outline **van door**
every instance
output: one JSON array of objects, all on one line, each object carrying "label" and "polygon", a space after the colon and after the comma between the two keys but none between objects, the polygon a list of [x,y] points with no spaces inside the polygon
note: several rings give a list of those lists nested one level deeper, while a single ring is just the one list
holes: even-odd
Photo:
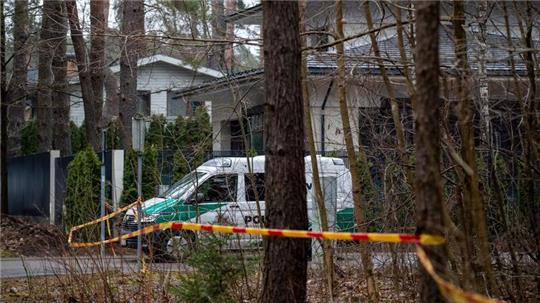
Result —
[{"label": "van door", "polygon": [[[264,201],[265,197],[264,182],[264,173],[257,173],[249,174],[247,173],[243,175],[244,194],[246,199],[238,199],[243,202],[238,202],[238,206],[235,211],[235,215],[237,226],[254,227],[259,227],[264,226],[265,222],[264,212],[265,214],[265,205]],[[258,236],[247,235],[239,235],[240,245],[243,248],[257,248],[262,242],[262,238]]]},{"label": "van door", "polygon": [[211,177],[202,183],[194,193],[189,197],[188,201],[194,201],[196,193],[202,193],[204,196],[203,201],[196,203],[194,208],[195,212],[192,217],[196,223],[211,224],[225,224],[234,222],[228,207],[231,203],[236,203],[237,197],[237,192],[238,176],[235,174],[219,174]]}]

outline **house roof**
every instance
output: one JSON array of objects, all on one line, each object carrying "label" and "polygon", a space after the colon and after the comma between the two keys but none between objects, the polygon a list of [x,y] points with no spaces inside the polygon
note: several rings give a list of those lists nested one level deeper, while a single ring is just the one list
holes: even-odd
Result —
[{"label": "house roof", "polygon": [[[137,66],[141,67],[142,66],[149,65],[158,62],[163,62],[180,67],[191,70],[195,72],[217,78],[223,76],[223,73],[206,67],[197,67],[183,61],[183,60],[176,58],[160,54],[156,54],[148,57],[142,58],[137,61]],[[120,64],[109,67],[114,74],[120,71]]]},{"label": "house roof", "polygon": [[[197,67],[183,61],[183,60],[169,56],[160,54],[156,54],[151,56],[142,58],[137,61],[137,66],[140,67],[158,62],[162,62],[167,63],[172,65],[190,70],[194,72],[217,78],[223,77],[224,73],[205,67]],[[119,63],[114,65],[110,66],[110,70],[114,73],[118,73],[120,71],[120,67]],[[77,75],[69,79],[69,84],[75,84],[79,83],[78,73]]]},{"label": "house roof", "polygon": [[236,22],[240,24],[251,23],[262,20],[261,16],[262,8],[262,4],[258,4],[251,7],[241,10],[235,12],[225,16],[224,20],[228,23]]},{"label": "house roof", "polygon": [[[486,34],[486,41],[487,48],[486,55],[486,65],[487,75],[492,77],[512,75],[509,52],[506,36],[494,34]],[[346,67],[352,74],[361,75],[380,75],[380,69],[376,62],[371,44],[361,45],[345,50],[345,59]],[[198,85],[182,89],[177,91],[177,96],[188,96],[223,87],[233,82],[237,84],[262,80],[265,71],[261,68],[241,72],[204,82]],[[400,56],[397,36],[378,41],[380,51],[387,73],[392,76],[401,76],[403,66],[400,61]],[[451,29],[441,29],[439,37],[439,51],[441,67],[448,73],[456,73],[454,45]],[[336,70],[337,55],[331,51],[307,56],[307,63],[310,75],[322,75],[332,73]],[[468,49],[469,66],[473,70],[477,70],[480,42],[469,34]],[[526,74],[526,64],[518,52],[513,53],[516,72],[520,75]],[[412,49],[406,38],[404,44],[405,52],[411,61]],[[517,38],[512,38],[513,45],[518,45],[522,42]],[[535,41],[534,45],[538,47],[539,41]]]}]

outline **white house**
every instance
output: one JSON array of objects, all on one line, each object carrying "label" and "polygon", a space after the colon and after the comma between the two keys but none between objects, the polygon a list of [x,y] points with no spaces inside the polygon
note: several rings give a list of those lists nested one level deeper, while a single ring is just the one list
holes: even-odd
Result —
[{"label": "white house", "polygon": [[[139,93],[139,97],[145,102],[144,109],[146,115],[161,114],[172,120],[178,116],[185,116],[190,114],[190,109],[200,104],[191,104],[187,103],[182,100],[174,100],[172,91],[202,83],[222,76],[222,73],[215,70],[204,67],[195,67],[177,58],[159,54],[147,57],[138,60],[138,68],[137,89]],[[81,88],[77,76],[70,81],[71,104],[70,111],[70,119],[78,125],[81,125],[84,120],[84,111],[82,99]],[[120,65],[114,65],[109,68],[114,74],[119,75],[120,69]]]},{"label": "white house", "polygon": [[[254,149],[261,154],[264,150],[263,116],[264,112],[264,69],[259,69],[241,72],[179,90],[175,97],[187,100],[208,100],[212,101],[213,149],[216,154],[241,154],[244,150]],[[347,99],[351,123],[353,127],[355,144],[369,145],[375,141],[394,142],[391,119],[377,122],[378,118],[389,113],[389,96],[383,83],[368,35],[358,36],[368,30],[361,4],[355,1],[344,1],[345,37],[358,35],[345,43],[345,57],[347,72]],[[516,64],[514,72],[523,77],[526,73],[525,61],[516,51],[510,55],[507,38],[501,30],[505,28],[502,10],[495,2],[490,9],[490,20],[486,29],[485,44],[480,42],[478,29],[474,22],[479,12],[476,2],[467,3],[468,58],[473,73],[478,72],[480,47],[485,46],[486,50],[485,62],[490,103],[490,114],[494,124],[499,120],[512,120],[502,117],[510,111],[500,106],[512,107],[517,104],[511,83],[513,73],[508,59],[513,56]],[[341,117],[337,93],[336,72],[336,52],[334,47],[330,46],[308,55],[310,99],[313,128],[318,151],[322,153],[345,151]],[[379,47],[387,72],[394,86],[401,110],[406,130],[412,132],[413,127],[410,100],[405,83],[395,27],[395,20],[388,7],[371,4],[371,10],[376,27],[386,27],[377,36]],[[306,13],[306,30],[316,33],[308,36],[308,46],[314,47],[324,45],[334,41],[331,33],[335,32],[335,3],[327,1],[309,1]],[[441,68],[448,77],[455,76],[455,55],[452,23],[443,20],[439,36]],[[262,23],[262,5],[257,5],[225,17],[227,21],[257,27]],[[524,47],[514,16],[510,16],[511,41],[517,49]],[[406,25],[404,36],[405,52],[407,57],[406,64],[411,65],[414,52],[409,39],[410,29]],[[443,19],[452,14],[452,2],[445,2],[441,7]],[[403,10],[402,19],[405,23],[411,18],[407,10]],[[246,140],[242,137],[242,133],[248,134]],[[380,147],[386,144],[372,144]],[[413,139],[409,134],[406,139]],[[244,125],[245,133],[240,126]]]}]

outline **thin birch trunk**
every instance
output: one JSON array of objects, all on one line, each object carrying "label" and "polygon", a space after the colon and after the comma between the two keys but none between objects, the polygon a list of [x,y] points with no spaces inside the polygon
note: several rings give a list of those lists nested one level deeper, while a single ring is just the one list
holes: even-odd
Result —
[{"label": "thin birch trunk", "polygon": [[392,118],[396,132],[397,146],[401,163],[405,168],[407,179],[407,183],[414,184],[412,170],[408,167],[409,161],[406,151],[406,145],[402,122],[401,121],[401,117],[394,87],[391,83],[386,71],[383,60],[382,59],[375,32],[370,32],[374,29],[373,20],[370,8],[370,2],[364,0],[363,4],[363,8],[368,28],[372,48],[376,58],[380,73],[388,93],[390,101]]},{"label": "thin birch trunk", "polygon": [[[344,43],[342,42],[336,45],[338,73],[338,91],[340,111],[343,127],[343,133],[345,140],[350,169],[352,177],[352,189],[354,208],[354,214],[357,227],[360,231],[364,229],[364,215],[362,209],[362,201],[360,185],[358,178],[358,168],[357,159],[355,151],[349,117],[346,95],[345,61],[344,54]],[[379,302],[379,295],[373,272],[373,265],[369,248],[365,243],[360,243],[360,252],[364,273],[367,279],[368,297],[368,302]],[[336,35],[338,39],[344,39],[342,0],[336,0]]]},{"label": "thin birch trunk", "polygon": [[[305,130],[308,143],[311,161],[312,177],[312,182],[315,193],[315,197],[318,208],[320,223],[320,228],[324,231],[329,231],[329,226],[324,194],[322,188],[319,172],[318,161],[314,137],[310,105],[310,96],[308,84],[308,67],[305,52],[302,59],[302,70],[301,75],[302,79],[303,105]],[[327,283],[327,292],[332,302],[334,294],[335,269],[334,268],[334,252],[331,240],[323,240],[322,245],[325,275]],[[306,1],[300,1],[301,13],[301,19],[300,32],[305,32],[305,15]],[[305,35],[302,39],[303,48],[306,44]]]},{"label": "thin birch trunk", "polygon": [[[484,201],[479,188],[479,178],[476,157],[476,150],[474,141],[473,120],[473,112],[474,106],[473,101],[470,95],[471,75],[469,68],[467,52],[467,36],[464,28],[465,24],[464,3],[462,0],[454,0],[454,24],[455,48],[457,63],[459,74],[457,82],[457,86],[459,102],[459,118],[460,130],[462,141],[462,156],[464,161],[471,169],[470,174],[464,174],[464,185],[463,183],[465,214],[468,218],[465,223],[469,222],[473,228],[471,237],[469,237],[470,245],[473,249],[473,253],[472,260],[480,270],[474,271],[477,275],[477,281],[486,280],[486,286],[489,293],[496,292],[495,276],[492,270],[490,248],[487,230],[486,216],[484,206]],[[477,244],[477,255],[474,251],[475,244]],[[485,277],[481,277],[480,273],[484,273]],[[476,291],[482,291],[479,287]]]}]

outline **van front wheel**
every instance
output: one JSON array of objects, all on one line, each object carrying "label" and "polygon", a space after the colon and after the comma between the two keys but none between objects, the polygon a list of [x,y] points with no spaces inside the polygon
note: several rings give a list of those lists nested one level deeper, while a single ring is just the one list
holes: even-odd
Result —
[{"label": "van front wheel", "polygon": [[196,234],[190,231],[175,231],[167,230],[162,233],[159,238],[159,242],[154,247],[154,259],[158,262],[170,261],[175,262],[183,262],[194,251],[196,244]]}]

